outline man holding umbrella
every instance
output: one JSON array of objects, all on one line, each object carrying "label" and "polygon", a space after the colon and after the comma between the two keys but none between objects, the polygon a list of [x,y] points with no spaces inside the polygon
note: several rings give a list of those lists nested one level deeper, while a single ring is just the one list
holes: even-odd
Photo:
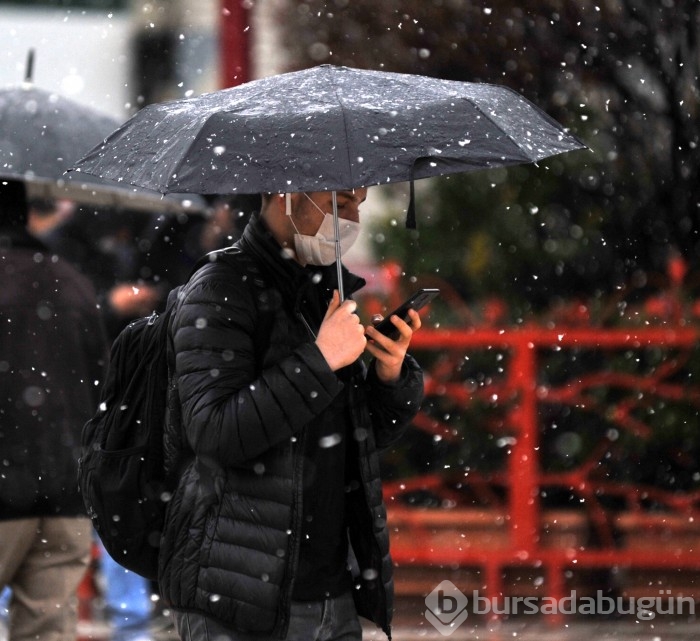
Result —
[{"label": "man holding umbrella", "polygon": [[[542,111],[510,88],[322,64],[314,68],[263,78],[230,89],[145,107],[75,165],[76,171],[163,193],[266,194],[260,215],[253,218],[237,247],[199,270],[184,291],[173,327],[176,362],[168,447],[174,452],[182,442],[196,454],[179,467],[183,474],[170,506],[161,556],[162,591],[176,609],[179,629],[184,638],[219,638],[360,639],[350,593],[359,612],[390,632],[391,568],[376,449],[391,443],[412,418],[422,395],[421,372],[405,351],[421,321],[414,313],[407,324],[394,320],[400,335],[394,342],[359,324],[350,296],[362,283],[341,267],[341,252],[353,237],[366,186],[409,181],[430,177],[533,162],[586,146]],[[374,358],[367,369],[357,360],[365,351]],[[414,206],[408,205],[407,226],[415,226]],[[347,550],[352,581],[342,569]]]},{"label": "man holding umbrella", "polygon": [[[420,406],[423,389],[421,369],[406,352],[413,332],[421,326],[418,314],[412,311],[408,322],[393,318],[400,335],[395,341],[360,323],[353,300],[339,300],[330,192],[299,193],[264,195],[260,215],[254,215],[236,246],[216,255],[194,275],[182,294],[172,325],[175,363],[172,417],[165,436],[169,452],[179,452],[182,472],[170,506],[160,554],[161,593],[174,609],[177,628],[183,639],[362,639],[358,612],[390,633],[392,583],[385,509],[383,505],[377,451],[399,438]],[[361,188],[336,193],[341,247],[347,251],[359,229],[359,208],[368,190]],[[344,287],[349,296],[365,283],[343,268]],[[359,358],[366,352],[373,358],[367,368]]]}]

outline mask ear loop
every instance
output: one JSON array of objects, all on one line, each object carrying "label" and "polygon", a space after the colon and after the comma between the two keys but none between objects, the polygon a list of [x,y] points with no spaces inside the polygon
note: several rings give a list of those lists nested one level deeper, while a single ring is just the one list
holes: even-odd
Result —
[{"label": "mask ear loop", "polygon": [[297,234],[299,234],[298,230],[296,226],[292,217],[291,197],[291,193],[287,193],[283,196],[285,196],[285,213],[286,217],[288,217],[291,224]]}]

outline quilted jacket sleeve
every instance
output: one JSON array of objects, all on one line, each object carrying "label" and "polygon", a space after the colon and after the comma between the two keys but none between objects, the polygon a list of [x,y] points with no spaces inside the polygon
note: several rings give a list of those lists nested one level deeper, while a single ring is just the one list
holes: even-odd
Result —
[{"label": "quilted jacket sleeve", "polygon": [[254,290],[243,275],[219,268],[215,264],[201,269],[187,287],[173,323],[173,336],[175,355],[175,371],[185,434],[190,447],[199,457],[212,459],[224,466],[245,466],[272,447],[289,439],[307,423],[326,408],[343,387],[314,343],[303,343],[288,355],[258,374],[255,339],[260,318]]},{"label": "quilted jacket sleeve", "polygon": [[377,447],[384,448],[390,445],[401,437],[418,411],[423,398],[424,387],[422,370],[413,357],[407,354],[404,362],[400,379],[396,383],[390,384],[382,383],[376,376],[374,362],[369,367],[367,377],[368,401]]}]

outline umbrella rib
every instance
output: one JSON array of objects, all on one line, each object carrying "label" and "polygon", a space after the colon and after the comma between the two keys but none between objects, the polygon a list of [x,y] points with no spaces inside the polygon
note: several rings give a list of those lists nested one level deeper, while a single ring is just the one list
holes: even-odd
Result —
[{"label": "umbrella rib", "polygon": [[186,153],[182,153],[177,161],[169,171],[169,174],[164,186],[161,190],[162,193],[168,193],[171,185],[171,180],[173,176],[178,176],[180,168],[182,167],[186,158],[193,146],[200,136],[202,130],[201,128],[194,137],[188,144],[186,149]]},{"label": "umbrella rib", "polygon": [[[511,141],[511,142],[524,156],[525,161],[530,161],[532,160],[524,151],[520,144],[500,125],[488,116],[484,109],[473,100],[465,96],[461,96],[462,99],[467,101],[505,136]],[[504,88],[514,94],[519,98],[522,96],[508,87],[497,87],[500,88]]]},{"label": "umbrella rib", "polygon": [[349,136],[345,105],[337,89],[337,84],[333,75],[333,68],[329,67],[328,72],[334,87],[334,93],[338,102],[341,111],[343,123],[343,127],[345,138],[345,147],[347,154],[347,170],[350,177],[350,180],[348,184],[354,184],[352,166],[350,155],[350,151]]},{"label": "umbrella rib", "polygon": [[534,103],[529,102],[519,93],[510,87],[506,86],[501,86],[501,88],[515,95],[519,100],[523,101],[526,105],[533,109],[556,130],[561,131],[562,134],[565,134],[577,142],[583,148],[587,148],[583,141],[573,134],[568,129],[562,128],[562,125],[553,117]]},{"label": "umbrella rib", "polygon": [[210,112],[204,120],[201,127],[200,126],[196,134],[187,145],[185,150],[181,153],[177,163],[172,168],[165,184],[164,191],[161,193],[168,193],[170,190],[170,183],[172,176],[177,176],[181,167],[184,165],[184,162],[195,145],[204,135],[205,125],[210,121],[212,117],[217,115],[216,113],[212,114]]}]

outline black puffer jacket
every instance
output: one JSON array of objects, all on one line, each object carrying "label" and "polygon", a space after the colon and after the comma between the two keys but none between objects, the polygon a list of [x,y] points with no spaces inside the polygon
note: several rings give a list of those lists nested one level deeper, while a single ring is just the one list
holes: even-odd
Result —
[{"label": "black puffer jacket", "polygon": [[[235,629],[285,636],[299,544],[305,426],[325,411],[344,386],[320,353],[309,330],[318,328],[334,285],[332,268],[319,270],[320,282],[309,270],[282,258],[279,247],[256,217],[226,260],[218,260],[200,269],[186,287],[173,321],[173,334],[178,402],[173,403],[174,414],[181,412],[183,441],[195,455],[187,462],[169,508],[160,557],[160,583],[163,596],[174,608],[204,613]],[[354,591],[359,614],[374,621],[389,634],[393,593],[392,570],[376,448],[387,446],[400,436],[418,409],[423,393],[422,372],[413,359],[407,356],[399,385],[384,385],[358,362],[350,387],[353,429],[353,473],[361,480],[360,491],[350,492],[347,501],[351,547],[360,587]],[[178,448],[177,420],[168,427],[166,450]],[[346,272],[346,291],[352,291],[364,283]]]}]

